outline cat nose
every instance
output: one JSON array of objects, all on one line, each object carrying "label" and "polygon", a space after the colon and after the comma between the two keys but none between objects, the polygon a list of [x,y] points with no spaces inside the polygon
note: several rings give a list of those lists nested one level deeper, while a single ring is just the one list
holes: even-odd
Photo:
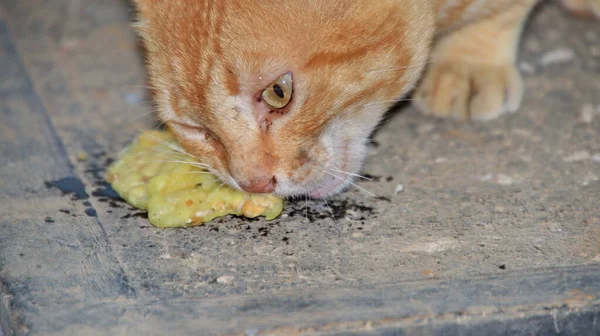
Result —
[{"label": "cat nose", "polygon": [[245,191],[252,193],[272,193],[275,189],[276,183],[276,179],[274,176],[270,179],[258,180],[253,181],[249,184],[243,184],[239,186]]}]

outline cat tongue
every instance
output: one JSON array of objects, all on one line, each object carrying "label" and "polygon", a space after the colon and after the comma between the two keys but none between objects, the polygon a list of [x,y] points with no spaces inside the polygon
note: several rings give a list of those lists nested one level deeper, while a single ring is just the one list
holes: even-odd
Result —
[{"label": "cat tongue", "polygon": [[327,178],[319,188],[313,191],[310,195],[313,198],[323,198],[329,192],[337,187],[342,183],[344,182],[344,179],[340,177],[334,177],[332,176]]}]

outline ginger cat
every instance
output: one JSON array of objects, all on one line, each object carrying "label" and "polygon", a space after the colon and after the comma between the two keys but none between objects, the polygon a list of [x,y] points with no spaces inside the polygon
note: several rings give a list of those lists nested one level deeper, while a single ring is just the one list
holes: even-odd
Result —
[{"label": "ginger cat", "polygon": [[[165,122],[187,152],[202,159],[227,184],[251,192],[272,192],[285,196],[305,195],[320,198],[343,190],[359,172],[364,159],[369,135],[386,111],[419,83],[414,96],[417,106],[427,115],[464,119],[487,120],[518,110],[523,94],[523,85],[514,61],[523,24],[537,0],[290,0],[268,1],[242,0],[135,0],[140,15],[137,27],[145,42],[151,84],[154,89],[161,120]],[[599,0],[562,0],[571,10],[598,14]]]}]

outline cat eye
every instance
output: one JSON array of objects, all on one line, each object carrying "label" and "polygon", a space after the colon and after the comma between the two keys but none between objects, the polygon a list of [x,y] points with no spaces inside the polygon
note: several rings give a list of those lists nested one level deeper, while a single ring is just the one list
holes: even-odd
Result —
[{"label": "cat eye", "polygon": [[291,100],[293,92],[293,81],[291,73],[287,73],[268,86],[261,94],[262,99],[270,108],[275,109],[281,109],[287,106]]}]

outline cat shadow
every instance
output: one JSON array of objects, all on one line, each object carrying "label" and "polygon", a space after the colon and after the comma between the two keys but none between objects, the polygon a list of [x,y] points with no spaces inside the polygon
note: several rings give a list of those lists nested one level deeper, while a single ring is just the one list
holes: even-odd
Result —
[{"label": "cat shadow", "polygon": [[[379,123],[369,137],[371,143],[375,142],[374,138],[376,137],[378,133],[382,130],[383,126],[390,120],[400,114],[405,112],[412,105],[410,101],[405,100],[401,100],[393,105],[384,115]],[[412,95],[412,92],[406,96],[409,97]]]}]

